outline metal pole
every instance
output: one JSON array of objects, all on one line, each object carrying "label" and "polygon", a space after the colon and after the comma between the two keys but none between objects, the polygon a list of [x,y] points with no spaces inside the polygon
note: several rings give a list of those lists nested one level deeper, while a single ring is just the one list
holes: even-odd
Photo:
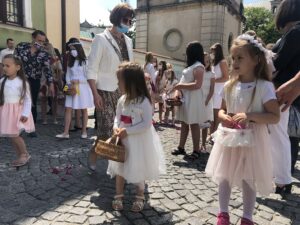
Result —
[{"label": "metal pole", "polygon": [[64,55],[66,51],[66,0],[61,0],[61,20],[62,28],[61,26],[62,38],[61,36],[62,42],[62,54]]}]

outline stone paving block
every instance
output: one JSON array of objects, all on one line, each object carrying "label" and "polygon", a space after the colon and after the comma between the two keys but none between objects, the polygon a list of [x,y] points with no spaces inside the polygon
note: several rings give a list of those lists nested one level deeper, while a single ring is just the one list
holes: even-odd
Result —
[{"label": "stone paving block", "polygon": [[188,203],[189,204],[185,204],[181,206],[181,207],[187,211],[187,212],[191,214],[197,211],[198,210],[200,209],[196,206],[192,204]]},{"label": "stone paving block", "polygon": [[86,213],[84,213],[88,216],[100,216],[104,214],[104,211],[100,209],[88,209],[90,210]]},{"label": "stone paving block", "polygon": [[179,219],[184,220],[190,217],[190,215],[187,211],[183,210],[177,210],[179,211],[175,211],[174,214],[175,215],[179,218]]},{"label": "stone paving block", "polygon": [[136,219],[138,220],[134,220],[133,223],[135,225],[151,225],[144,219]]},{"label": "stone paving block", "polygon": [[104,216],[91,216],[93,217],[89,217],[88,220],[89,224],[92,225],[99,225],[106,221],[106,217]]},{"label": "stone paving block", "polygon": [[21,219],[14,222],[13,225],[30,225],[34,224],[35,221],[36,223],[37,219],[33,217],[25,217]]},{"label": "stone paving block", "polygon": [[88,218],[87,216],[81,215],[72,215],[71,217],[67,218],[66,222],[81,224],[83,224]]},{"label": "stone paving block", "polygon": [[72,214],[80,215],[84,215],[88,209],[87,208],[77,207],[73,207],[70,212]]},{"label": "stone paving block", "polygon": [[52,221],[53,220],[60,215],[60,214],[56,212],[50,212],[52,211],[48,212],[47,212],[41,215],[42,218],[46,220]]},{"label": "stone paving block", "polygon": [[58,222],[63,222],[67,221],[68,218],[72,216],[72,214],[66,213],[62,213],[64,214],[60,214],[60,216],[59,216],[54,220]]}]

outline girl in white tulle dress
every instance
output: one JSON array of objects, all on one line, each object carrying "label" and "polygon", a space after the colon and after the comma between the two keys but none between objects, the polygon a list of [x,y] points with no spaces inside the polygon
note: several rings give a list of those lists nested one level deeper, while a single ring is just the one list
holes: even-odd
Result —
[{"label": "girl in white tulle dress", "polygon": [[122,143],[125,147],[126,153],[126,159],[124,163],[120,163],[113,161],[109,161],[107,172],[111,177],[116,177],[116,195],[112,203],[113,210],[123,210],[123,205],[122,200],[124,196],[123,193],[125,179],[129,183],[135,184],[137,188],[137,193],[131,210],[135,212],[143,211],[144,203],[144,195],[145,181],[158,179],[160,174],[165,173],[165,165],[163,151],[159,137],[152,124],[152,110],[151,99],[146,84],[143,70],[138,64],[132,63],[122,63],[117,72],[120,90],[123,94],[118,101],[114,126],[114,134],[120,137]]},{"label": "girl in white tulle dress", "polygon": [[248,35],[240,35],[234,42],[231,48],[232,62],[232,71],[231,78],[226,84],[221,94],[223,99],[222,106],[219,112],[219,118],[221,123],[213,136],[215,142],[206,167],[206,172],[213,180],[219,184],[219,199],[220,211],[217,224],[230,225],[228,210],[228,206],[230,198],[231,188],[237,186],[242,189],[243,195],[243,217],[241,220],[241,225],[253,225],[252,216],[256,199],[256,191],[263,195],[267,195],[273,191],[273,182],[271,148],[270,136],[268,130],[267,124],[273,124],[279,122],[279,107],[276,98],[274,86],[269,80],[265,55],[265,49],[252,37]]},{"label": "girl in white tulle dress", "polygon": [[33,119],[31,111],[31,99],[30,88],[28,84],[27,80],[22,68],[22,63],[20,59],[13,55],[6,55],[3,59],[2,64],[3,62],[4,76],[0,80],[0,137],[9,137],[11,140],[16,151],[17,159],[12,162],[12,166],[19,167],[24,165],[29,162],[30,156],[27,150],[26,145],[23,139],[20,135],[22,131],[29,133],[34,132],[35,128]]}]

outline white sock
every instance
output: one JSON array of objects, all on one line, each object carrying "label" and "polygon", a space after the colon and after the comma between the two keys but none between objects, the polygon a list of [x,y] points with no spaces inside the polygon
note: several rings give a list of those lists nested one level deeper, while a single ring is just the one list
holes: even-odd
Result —
[{"label": "white sock", "polygon": [[256,191],[249,186],[244,180],[243,183],[243,217],[248,219],[252,221],[253,220],[252,217],[255,206],[256,198]]},{"label": "white sock", "polygon": [[219,202],[220,212],[227,212],[228,214],[228,207],[230,199],[231,192],[231,188],[228,181],[224,180],[225,181],[220,182],[219,187]]}]

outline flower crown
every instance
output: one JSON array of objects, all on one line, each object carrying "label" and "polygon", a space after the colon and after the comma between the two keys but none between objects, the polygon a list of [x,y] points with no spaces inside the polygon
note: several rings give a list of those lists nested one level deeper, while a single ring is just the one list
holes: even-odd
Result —
[{"label": "flower crown", "polygon": [[238,35],[237,39],[244,40],[245,40],[249,43],[255,46],[256,47],[262,52],[266,55],[267,55],[267,51],[263,46],[262,44],[257,41],[257,39],[254,39],[256,38],[247,34],[243,34],[239,36]]}]

